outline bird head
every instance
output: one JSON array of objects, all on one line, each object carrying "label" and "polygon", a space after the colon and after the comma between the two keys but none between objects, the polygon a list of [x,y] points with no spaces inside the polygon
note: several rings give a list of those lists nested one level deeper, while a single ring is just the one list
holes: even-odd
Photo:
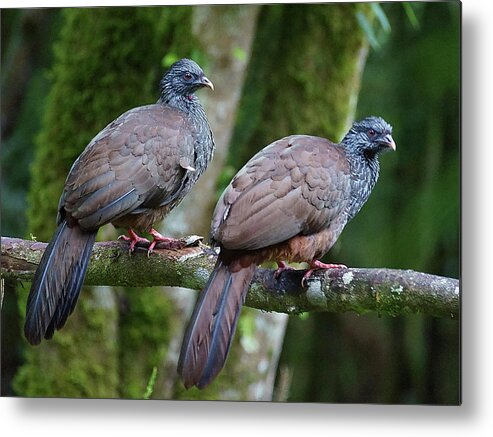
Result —
[{"label": "bird head", "polygon": [[211,81],[207,78],[199,65],[192,60],[184,58],[173,63],[162,79],[160,85],[162,97],[169,95],[176,97],[178,96],[190,98],[196,90],[203,87],[207,87],[214,91],[214,87]]},{"label": "bird head", "polygon": [[354,123],[351,128],[342,141],[342,143],[347,149],[351,151],[363,153],[368,156],[374,156],[383,151],[390,150],[396,151],[396,145],[392,136],[392,126],[380,117],[370,116]]}]

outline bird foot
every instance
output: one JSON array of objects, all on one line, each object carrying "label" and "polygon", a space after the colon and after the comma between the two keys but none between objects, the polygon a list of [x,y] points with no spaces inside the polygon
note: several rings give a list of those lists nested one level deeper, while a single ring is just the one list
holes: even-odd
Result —
[{"label": "bird foot", "polygon": [[153,236],[153,240],[150,244],[147,252],[148,256],[152,253],[156,245],[159,243],[159,248],[171,250],[181,249],[187,245],[181,240],[168,237],[164,236],[154,229],[151,229],[149,233]]},{"label": "bird foot", "polygon": [[314,271],[320,269],[336,269],[347,268],[347,266],[342,264],[330,264],[324,263],[318,260],[312,260],[309,264],[310,268],[303,276],[301,283],[302,287],[306,287],[306,282],[311,276]]},{"label": "bird foot", "polygon": [[151,244],[149,240],[136,234],[132,229],[129,229],[128,232],[129,236],[124,235],[120,235],[117,239],[122,240],[130,243],[129,252],[129,254],[133,253],[135,249],[135,247],[138,243],[142,243],[146,245],[150,245]]},{"label": "bird foot", "polygon": [[282,261],[278,261],[277,264],[278,264],[278,268],[274,273],[274,277],[277,281],[278,280],[282,272],[286,270],[295,270],[294,268],[289,266],[286,262]]}]

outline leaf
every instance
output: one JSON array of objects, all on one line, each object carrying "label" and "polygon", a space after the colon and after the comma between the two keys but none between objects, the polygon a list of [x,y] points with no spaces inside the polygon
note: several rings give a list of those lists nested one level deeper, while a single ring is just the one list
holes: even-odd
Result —
[{"label": "leaf", "polygon": [[299,314],[298,315],[299,319],[302,320],[307,320],[309,318],[310,314],[309,312],[303,312]]},{"label": "leaf", "polygon": [[356,13],[356,17],[361,28],[365,34],[372,48],[376,50],[380,49],[380,43],[379,43],[373,28],[363,12],[359,11]]},{"label": "leaf", "polygon": [[154,366],[146,388],[146,390],[143,396],[146,400],[150,399],[151,394],[152,395],[154,387],[157,377],[157,368],[158,367]]},{"label": "leaf", "polygon": [[162,61],[162,65],[166,68],[168,68],[175,62],[179,60],[179,57],[174,53],[170,52],[165,55]]},{"label": "leaf", "polygon": [[413,8],[412,4],[409,2],[405,2],[403,3],[402,3],[406,14],[409,21],[414,30],[419,30],[420,26],[419,21]]},{"label": "leaf", "polygon": [[390,33],[391,30],[391,26],[387,17],[387,16],[381,6],[377,3],[371,3],[371,7],[381,26],[385,33]]}]

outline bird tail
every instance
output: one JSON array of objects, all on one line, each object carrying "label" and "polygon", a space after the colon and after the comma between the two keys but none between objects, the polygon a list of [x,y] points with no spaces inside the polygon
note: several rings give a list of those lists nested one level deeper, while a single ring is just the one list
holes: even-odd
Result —
[{"label": "bird tail", "polygon": [[61,329],[74,309],[82,286],[97,231],[84,231],[77,226],[69,227],[65,219],[59,225],[52,239],[44,252],[34,277],[27,302],[24,330],[25,336],[29,343],[33,345],[39,344],[43,337],[49,340],[53,336],[55,329]]},{"label": "bird tail", "polygon": [[195,385],[201,389],[210,384],[224,366],[236,328],[240,312],[255,270],[255,263],[245,267],[234,268],[230,265],[226,265],[220,256],[205,288],[200,294],[184,337],[178,364],[178,371],[187,389]]}]

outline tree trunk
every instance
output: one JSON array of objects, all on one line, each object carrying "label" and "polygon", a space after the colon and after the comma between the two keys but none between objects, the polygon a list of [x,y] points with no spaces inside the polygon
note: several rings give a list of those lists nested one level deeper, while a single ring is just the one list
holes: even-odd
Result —
[{"label": "tree trunk", "polygon": [[218,177],[224,165],[231,144],[231,139],[236,119],[236,114],[242,92],[247,67],[250,60],[251,48],[256,28],[259,5],[243,5],[241,6],[197,6],[192,9],[191,28],[197,45],[194,49],[200,51],[205,60],[205,67],[208,77],[214,82],[215,88],[214,93],[202,92],[200,96],[213,132],[216,146],[213,159],[206,172],[183,202],[168,215],[164,222],[164,230],[175,235],[184,236],[192,233],[207,237],[213,209],[219,196],[216,186]]},{"label": "tree trunk", "polygon": [[[346,4],[309,5],[282,5],[262,6],[250,65],[241,104],[228,161],[234,169],[238,169],[256,152],[271,142],[290,134],[308,134],[320,136],[339,141],[353,120],[363,69],[368,51],[368,43],[357,21],[356,14],[361,13],[370,18],[370,7],[366,4]],[[284,399],[289,393],[290,369],[284,368],[283,373],[286,378],[280,376],[280,390],[277,399]],[[223,184],[229,183],[229,178],[224,177]],[[293,342],[297,344],[300,340],[293,337]]]},{"label": "tree trunk", "polygon": [[[216,148],[213,161],[192,191],[184,200],[163,222],[163,231],[174,236],[182,236],[192,233],[207,237],[213,209],[219,194],[216,188],[218,178],[223,168],[230,147],[234,147],[231,140],[247,67],[250,60],[251,48],[256,28],[257,16],[260,6],[256,5],[243,5],[241,6],[197,6],[193,8],[190,25],[196,45],[193,50],[200,52],[204,59],[204,67],[215,86],[214,93],[202,93],[200,97],[203,102],[215,138]],[[180,382],[176,381],[176,396],[183,398],[215,399],[268,400],[273,384],[272,374],[277,366],[277,358],[280,352],[281,337],[274,338],[264,335],[259,334],[258,341],[260,346],[256,354],[247,354],[238,342],[233,345],[231,356],[239,359],[230,358],[222,376],[225,380],[234,381],[234,390],[231,390],[231,385],[215,384],[202,392],[185,392]],[[194,293],[178,289],[168,291],[177,298],[177,310],[181,317],[174,319],[178,322],[173,325],[173,336],[164,367],[173,371],[168,377],[176,378],[176,367],[183,333],[196,297]],[[264,319],[263,325],[274,331],[280,330],[277,326],[279,317],[266,316],[259,313],[255,316]],[[268,371],[261,374],[257,371],[258,363],[263,360],[268,361]],[[252,379],[261,387],[253,394],[249,387]],[[169,396],[170,381],[166,381],[163,386],[167,391],[162,393],[163,397]],[[241,373],[247,378],[237,379],[235,375],[239,374],[238,363],[242,363]],[[154,395],[159,396],[159,379],[157,391]]]},{"label": "tree trunk", "polygon": [[[160,60],[158,34],[155,30],[159,17],[154,8],[75,8],[63,10],[63,23],[58,40],[54,48],[54,61],[51,74],[53,82],[46,104],[42,128],[36,146],[30,193],[29,229],[32,234],[42,239],[49,239],[53,231],[58,201],[69,167],[91,138],[110,121],[139,102],[145,104],[157,100],[154,77]],[[27,396],[118,397],[120,393],[119,378],[120,335],[119,330],[119,307],[117,297],[108,287],[90,289],[86,287],[82,292],[77,309],[66,328],[55,336],[52,342],[45,342],[37,348],[27,347],[25,351],[25,363],[15,377],[14,386],[17,394]],[[24,289],[20,298],[20,310],[23,318],[28,289]]]}]

